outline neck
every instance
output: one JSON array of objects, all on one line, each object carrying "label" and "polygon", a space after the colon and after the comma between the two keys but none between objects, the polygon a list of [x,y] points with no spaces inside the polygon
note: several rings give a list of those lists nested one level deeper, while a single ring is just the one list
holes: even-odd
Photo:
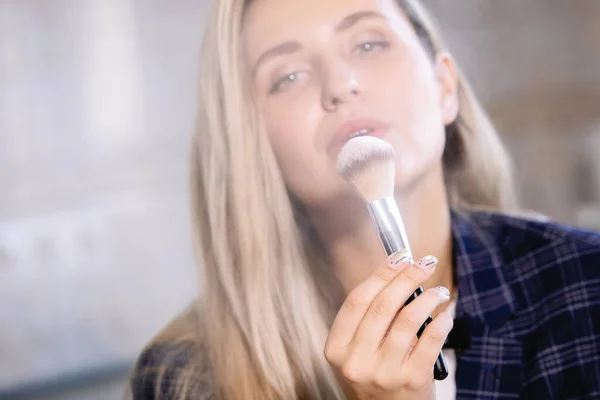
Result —
[{"label": "neck", "polygon": [[[354,200],[336,204],[335,210],[322,211],[310,210],[309,213],[320,239],[328,251],[333,268],[345,291],[347,293],[367,278],[372,271],[384,262],[385,256],[364,202],[353,199]],[[397,193],[396,199],[407,233],[414,260],[418,260],[427,255],[435,255],[439,261],[435,274],[424,284],[424,288],[444,286],[453,291],[453,269],[451,223],[449,209],[443,183],[443,176],[440,171],[437,173],[433,172],[422,179],[419,185],[404,193]]]}]

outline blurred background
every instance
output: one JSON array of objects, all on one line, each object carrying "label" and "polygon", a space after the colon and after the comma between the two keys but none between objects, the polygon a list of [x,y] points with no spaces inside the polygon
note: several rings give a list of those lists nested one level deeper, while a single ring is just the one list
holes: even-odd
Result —
[{"label": "blurred background", "polygon": [[[121,399],[130,366],[144,344],[193,298],[196,286],[190,245],[187,194],[187,150],[194,123],[198,53],[209,0],[0,0],[0,399]],[[450,47],[515,157],[523,204],[558,220],[596,230],[600,229],[600,6],[599,0],[424,0],[439,20]]]}]

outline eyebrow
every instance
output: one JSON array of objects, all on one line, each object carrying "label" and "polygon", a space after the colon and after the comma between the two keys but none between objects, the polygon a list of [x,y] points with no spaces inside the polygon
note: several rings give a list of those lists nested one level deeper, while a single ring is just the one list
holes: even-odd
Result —
[{"label": "eyebrow", "polygon": [[382,19],[386,20],[387,18],[380,13],[375,11],[360,11],[355,13],[351,14],[346,17],[340,22],[336,28],[336,31],[339,32],[346,30],[357,24],[361,20],[374,18],[378,19]]},{"label": "eyebrow", "polygon": [[302,47],[299,42],[295,41],[288,41],[275,46],[268,50],[259,57],[254,66],[252,70],[252,75],[255,75],[261,65],[269,59],[274,57],[292,53],[299,51]]},{"label": "eyebrow", "polygon": [[[288,41],[275,46],[271,48],[262,54],[255,63],[252,69],[252,75],[255,75],[260,65],[267,61],[268,59],[287,54],[290,54],[299,51],[302,47],[300,43],[296,41]],[[355,25],[361,20],[373,18],[384,19],[388,19],[377,11],[359,11],[345,17],[335,28],[336,32],[341,32],[349,29]]]}]

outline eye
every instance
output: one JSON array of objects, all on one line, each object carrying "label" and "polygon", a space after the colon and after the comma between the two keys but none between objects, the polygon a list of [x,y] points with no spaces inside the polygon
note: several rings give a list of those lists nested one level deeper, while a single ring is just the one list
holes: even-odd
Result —
[{"label": "eye", "polygon": [[371,41],[363,42],[356,46],[355,50],[360,54],[366,54],[371,53],[377,50],[384,50],[389,48],[389,42],[381,40]]},{"label": "eye", "polygon": [[276,81],[271,87],[269,93],[277,93],[283,90],[287,86],[292,84],[300,80],[304,77],[305,73],[299,72],[293,72],[285,75],[281,78]]}]

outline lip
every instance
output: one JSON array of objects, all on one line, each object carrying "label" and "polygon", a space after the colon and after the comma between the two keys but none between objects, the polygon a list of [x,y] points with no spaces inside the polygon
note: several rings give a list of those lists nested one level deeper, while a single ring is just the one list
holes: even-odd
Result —
[{"label": "lip", "polygon": [[389,125],[377,119],[368,117],[364,117],[347,121],[340,126],[336,131],[329,146],[336,150],[340,150],[343,145],[348,141],[350,136],[358,131],[365,129],[371,130],[366,136],[380,137],[386,134],[389,129]]}]

